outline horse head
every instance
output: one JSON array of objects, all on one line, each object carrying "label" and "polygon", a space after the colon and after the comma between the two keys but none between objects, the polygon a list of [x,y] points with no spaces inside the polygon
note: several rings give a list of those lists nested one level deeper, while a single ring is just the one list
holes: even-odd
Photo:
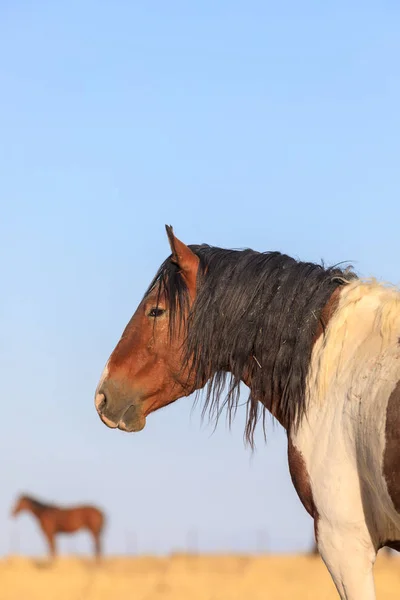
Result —
[{"label": "horse head", "polygon": [[188,395],[195,390],[190,377],[190,370],[183,357],[186,322],[190,308],[195,298],[199,258],[191,249],[175,237],[172,228],[167,226],[167,233],[172,253],[164,263],[157,274],[125,329],[120,340],[110,356],[102,375],[95,394],[95,405],[102,421],[109,427],[131,432],[143,429],[148,415],[152,412],[173,402],[183,396]]}]

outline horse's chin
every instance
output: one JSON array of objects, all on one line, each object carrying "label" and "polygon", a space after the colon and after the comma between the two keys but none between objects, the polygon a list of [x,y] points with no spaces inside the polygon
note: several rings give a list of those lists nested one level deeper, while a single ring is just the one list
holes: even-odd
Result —
[{"label": "horse's chin", "polygon": [[125,413],[118,424],[118,429],[129,433],[136,432],[143,430],[146,424],[146,416],[141,412],[139,412],[135,406],[130,406]]}]

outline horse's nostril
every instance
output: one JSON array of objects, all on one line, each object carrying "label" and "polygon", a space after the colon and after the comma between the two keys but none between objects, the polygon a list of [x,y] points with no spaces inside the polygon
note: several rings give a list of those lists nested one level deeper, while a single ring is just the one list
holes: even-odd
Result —
[{"label": "horse's nostril", "polygon": [[101,413],[107,403],[107,401],[106,397],[104,393],[97,393],[95,399],[95,405],[98,412]]}]

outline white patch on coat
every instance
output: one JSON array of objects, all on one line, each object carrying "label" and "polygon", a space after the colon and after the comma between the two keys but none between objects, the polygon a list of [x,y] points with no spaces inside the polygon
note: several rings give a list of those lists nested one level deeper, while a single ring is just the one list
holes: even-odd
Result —
[{"label": "white patch on coat", "polygon": [[297,432],[291,436],[292,442],[303,456],[310,480],[314,503],[319,516],[318,527],[319,548],[336,584],[341,597],[347,600],[373,600],[375,596],[372,573],[372,568],[377,548],[382,541],[400,539],[400,516],[396,511],[389,495],[383,473],[386,413],[389,398],[400,378],[400,349],[398,341],[400,329],[400,291],[374,282],[355,281],[342,289],[338,308],[330,320],[327,330],[314,346],[307,385],[307,414]]}]

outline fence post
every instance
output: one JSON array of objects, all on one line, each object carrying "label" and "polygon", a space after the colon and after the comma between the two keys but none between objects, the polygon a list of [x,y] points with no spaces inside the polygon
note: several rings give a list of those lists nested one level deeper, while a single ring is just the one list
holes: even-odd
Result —
[{"label": "fence post", "polygon": [[194,554],[198,554],[198,535],[196,530],[192,529],[187,532],[186,539],[186,552]]},{"label": "fence post", "polygon": [[256,540],[257,554],[261,554],[265,552],[267,548],[267,535],[265,529],[261,529],[256,532]]}]

